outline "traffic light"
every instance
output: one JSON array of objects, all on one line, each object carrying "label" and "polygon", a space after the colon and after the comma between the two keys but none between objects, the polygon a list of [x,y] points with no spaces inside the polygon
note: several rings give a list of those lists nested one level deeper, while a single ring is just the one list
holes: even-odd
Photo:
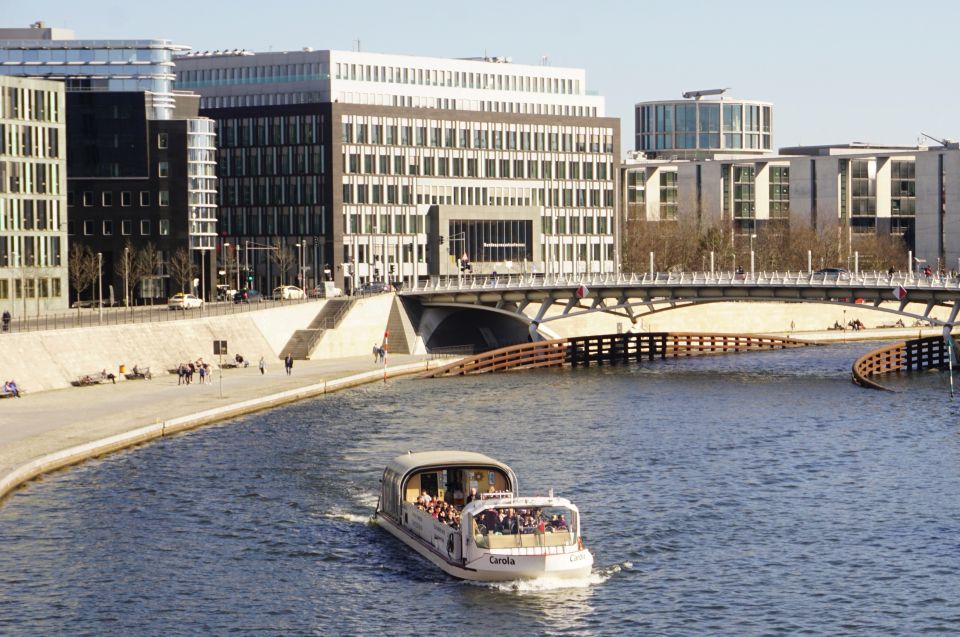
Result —
[{"label": "traffic light", "polygon": [[441,235],[439,238],[439,244],[442,245],[444,244],[445,238],[445,237]]},{"label": "traffic light", "polygon": [[252,282],[254,278],[252,274],[250,275],[248,275],[247,278],[248,282]]}]

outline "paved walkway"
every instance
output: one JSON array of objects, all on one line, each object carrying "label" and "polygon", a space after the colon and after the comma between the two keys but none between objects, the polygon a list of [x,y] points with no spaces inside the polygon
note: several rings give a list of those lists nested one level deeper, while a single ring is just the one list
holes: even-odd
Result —
[{"label": "paved walkway", "polygon": [[[197,374],[190,386],[177,386],[178,376],[165,373],[155,375],[152,380],[126,381],[36,393],[0,401],[0,497],[4,496],[3,479],[25,465],[52,454],[130,432],[146,426],[248,401],[379,369],[370,355],[356,358],[295,362],[292,375],[287,376],[280,361],[269,364],[263,377],[254,363],[248,368],[223,370],[221,398],[220,371],[214,371],[211,384],[199,385]],[[425,369],[427,364],[424,356],[390,355],[390,367],[422,363]],[[296,399],[288,396],[285,401]]]}]

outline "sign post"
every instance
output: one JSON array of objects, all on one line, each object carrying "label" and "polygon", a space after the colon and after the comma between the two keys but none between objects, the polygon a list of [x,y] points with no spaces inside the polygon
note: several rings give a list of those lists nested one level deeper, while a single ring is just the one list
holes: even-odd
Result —
[{"label": "sign post", "polygon": [[213,340],[213,354],[219,356],[219,368],[220,386],[219,390],[221,399],[223,396],[222,388],[223,374],[223,356],[228,353],[227,342],[226,340]]}]

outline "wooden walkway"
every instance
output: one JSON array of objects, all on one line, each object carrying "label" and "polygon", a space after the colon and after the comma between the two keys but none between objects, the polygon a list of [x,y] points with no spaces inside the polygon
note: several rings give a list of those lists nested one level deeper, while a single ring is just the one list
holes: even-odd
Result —
[{"label": "wooden walkway", "polygon": [[887,374],[905,371],[919,371],[931,369],[946,369],[949,365],[949,349],[941,335],[898,342],[870,352],[859,358],[853,365],[852,372],[854,382],[866,388],[884,390],[888,389],[876,381],[874,377]]},{"label": "wooden walkway", "polygon": [[808,346],[814,343],[788,338],[729,334],[662,333],[628,333],[575,337],[527,343],[502,348],[467,357],[443,367],[424,373],[420,377],[429,378],[568,365],[575,366],[632,363],[669,358],[772,350]]}]

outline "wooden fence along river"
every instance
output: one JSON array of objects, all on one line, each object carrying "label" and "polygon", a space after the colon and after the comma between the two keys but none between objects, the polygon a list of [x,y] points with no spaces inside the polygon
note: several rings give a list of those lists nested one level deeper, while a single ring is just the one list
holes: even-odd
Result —
[{"label": "wooden fence along river", "polygon": [[725,334],[664,333],[628,333],[575,337],[519,344],[470,356],[448,365],[425,373],[422,377],[437,377],[569,365],[611,364],[647,361],[678,357],[774,350],[807,346],[813,343],[787,338]]},{"label": "wooden fence along river", "polygon": [[875,376],[904,371],[919,371],[931,369],[946,370],[949,365],[949,349],[942,336],[933,336],[895,343],[870,352],[861,357],[854,363],[852,371],[854,382],[864,387],[883,390],[888,389],[874,380]]}]

